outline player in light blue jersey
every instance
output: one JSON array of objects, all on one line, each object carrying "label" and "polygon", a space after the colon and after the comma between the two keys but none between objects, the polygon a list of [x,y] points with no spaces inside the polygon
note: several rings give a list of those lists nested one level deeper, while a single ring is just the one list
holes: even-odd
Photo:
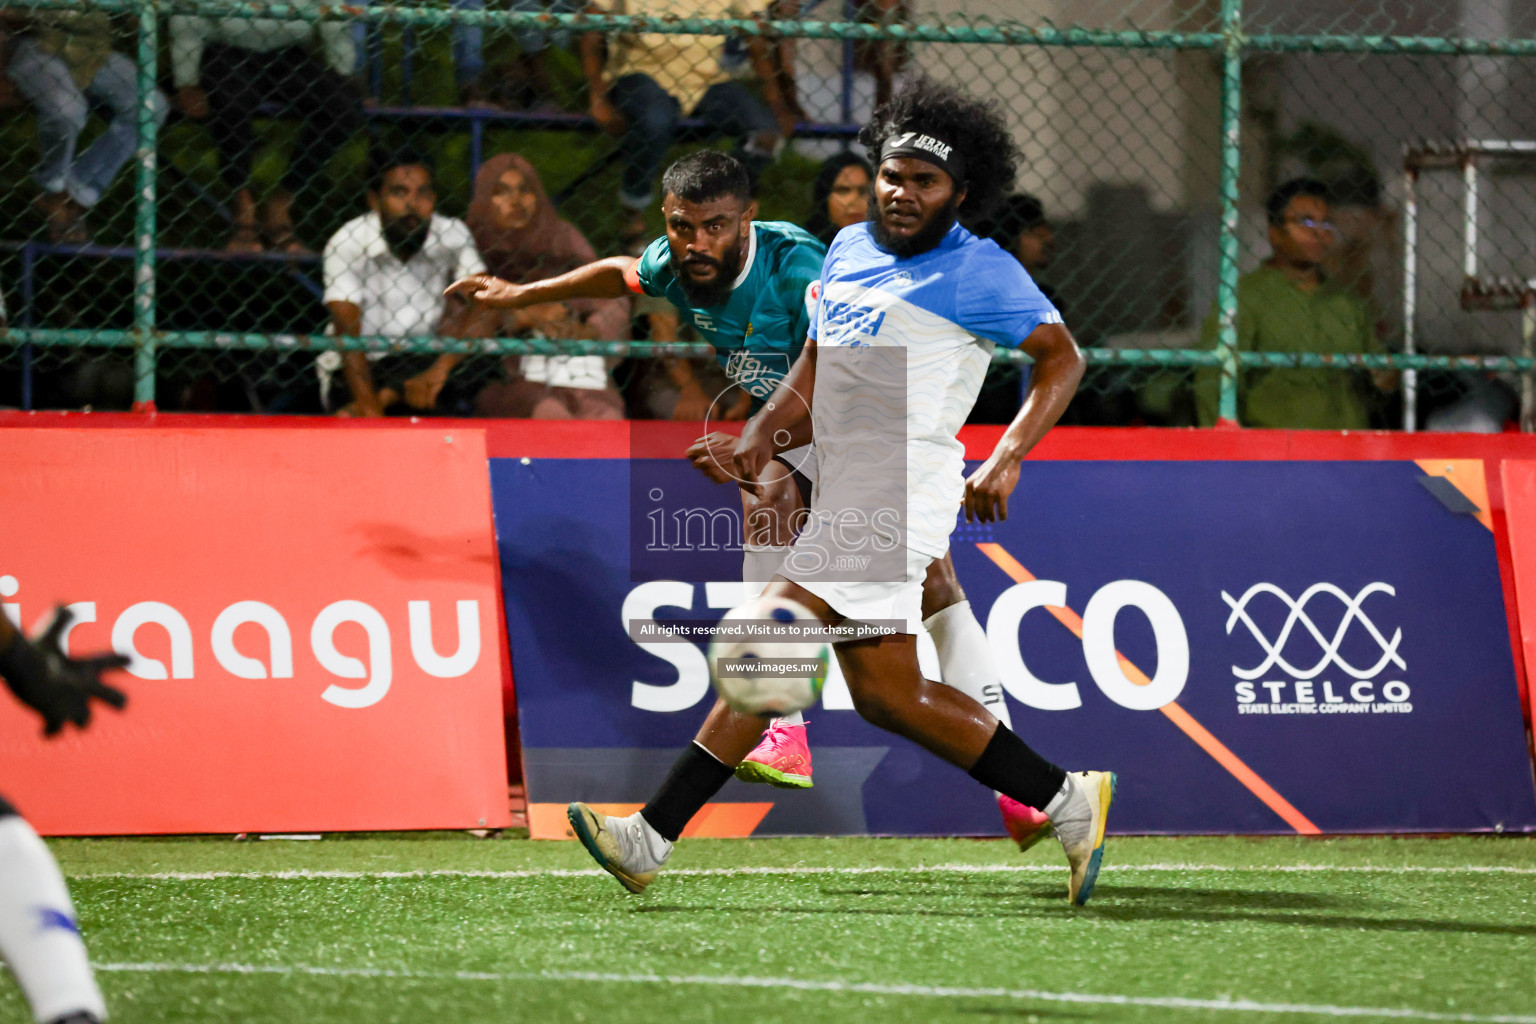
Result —
[{"label": "player in light blue jersey", "polygon": [[[1080,906],[1091,896],[1100,864],[1115,776],[1107,772],[1068,773],[1038,755],[983,705],[957,689],[924,679],[915,654],[925,579],[934,560],[945,554],[958,509],[983,522],[1005,517],[1022,459],[1058,419],[1081,380],[1084,359],[1059,315],[1013,258],[959,226],[958,216],[984,213],[1014,178],[1018,155],[996,106],[922,80],[881,109],[859,135],[877,165],[875,220],[844,229],[835,239],[823,268],[820,299],[805,350],[772,400],[750,420],[732,454],[738,475],[752,481],[810,420],[814,427],[818,480],[809,518],[764,596],[795,600],[829,625],[878,622],[892,632],[837,641],[836,651],[856,708],[865,719],[924,746],[989,787],[1049,816],[1070,865],[1069,899]],[[733,766],[758,741],[750,721],[720,725],[685,752],[652,800],[637,814],[618,819],[572,803],[568,817],[591,854],[633,892],[649,886],[684,825],[731,776]],[[996,344],[1022,348],[1036,364],[1023,405],[991,456],[967,479],[957,433],[973,405]]]},{"label": "player in light blue jersey", "polygon": [[[598,261],[562,276],[521,286],[481,276],[464,280],[449,289],[488,306],[514,308],[567,299],[617,297],[626,289],[668,299],[713,347],[728,379],[751,395],[754,412],[781,384],[808,337],[826,249],[817,239],[790,223],[755,221],[748,172],[733,156],[704,149],[679,159],[662,176],[667,234],[651,243],[639,259],[620,257]],[[795,525],[809,505],[817,462],[806,444],[811,426],[808,420],[795,426],[796,441],[755,479],[756,491],[742,490],[745,529],[743,575],[752,597],[772,578],[791,549]],[[924,585],[923,622],[933,639],[943,681],[962,690],[1006,719],[1007,709],[985,635],[956,579],[947,554],[941,550]],[[803,717],[798,713],[771,723],[757,746],[733,763],[738,778],[792,789],[812,785],[812,761]],[[717,482],[737,481],[731,456],[738,438],[725,432],[710,432],[687,450],[692,462]],[[1006,828],[1023,849],[1048,834],[1048,820],[1004,796],[998,797]],[[701,745],[717,732],[754,728],[757,720],[738,716],[719,701],[700,732]]]}]

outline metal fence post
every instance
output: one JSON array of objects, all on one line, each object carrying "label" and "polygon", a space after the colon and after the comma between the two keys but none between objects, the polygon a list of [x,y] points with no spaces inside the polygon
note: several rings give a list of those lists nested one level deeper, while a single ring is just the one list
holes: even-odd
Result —
[{"label": "metal fence post", "polygon": [[1240,151],[1242,103],[1242,0],[1222,0],[1221,23],[1223,66],[1221,97],[1221,146],[1220,199],[1221,221],[1219,236],[1218,283],[1217,297],[1219,316],[1218,352],[1221,359],[1221,375],[1218,420],[1236,423],[1238,419],[1237,391],[1238,379],[1236,318],[1239,245],[1239,192],[1241,157]]},{"label": "metal fence post", "polygon": [[133,327],[136,338],[134,408],[143,411],[154,411],[157,367],[155,261],[157,214],[156,152],[158,128],[155,112],[158,67],[158,0],[138,0],[139,26],[137,60],[138,82],[138,135],[136,195],[135,205]]}]

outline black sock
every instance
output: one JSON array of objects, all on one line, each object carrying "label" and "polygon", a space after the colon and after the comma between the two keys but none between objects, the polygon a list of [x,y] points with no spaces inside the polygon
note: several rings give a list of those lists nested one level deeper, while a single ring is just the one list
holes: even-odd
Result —
[{"label": "black sock", "polygon": [[661,787],[641,812],[646,821],[667,840],[675,842],[689,821],[734,775],[733,767],[727,766],[695,742],[690,744],[674,765]]},{"label": "black sock", "polygon": [[998,791],[1026,805],[1042,811],[1061,789],[1067,775],[1063,769],[1045,760],[1007,727],[1000,724],[992,738],[969,772],[972,777],[990,789]]}]

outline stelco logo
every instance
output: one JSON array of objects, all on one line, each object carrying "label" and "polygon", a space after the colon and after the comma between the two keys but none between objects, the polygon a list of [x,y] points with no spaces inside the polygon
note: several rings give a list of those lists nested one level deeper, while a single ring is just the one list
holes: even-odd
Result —
[{"label": "stelco logo", "polygon": [[[322,608],[310,626],[310,649],[323,670],[343,679],[366,679],[366,684],[355,688],[331,684],[320,695],[324,701],[349,710],[370,707],[383,699],[392,685],[394,664],[390,629],[383,615],[368,602],[342,599]],[[294,678],[294,655],[291,631],[285,616],[270,604],[246,599],[225,607],[213,620],[208,648],[221,668],[240,679]],[[118,613],[111,631],[111,649],[131,659],[126,671],[140,679],[194,679],[194,636],[186,617],[177,608],[162,602],[142,600]],[[429,676],[444,679],[463,677],[478,663],[482,649],[478,600],[456,601],[458,649],[448,657],[438,654],[433,645],[431,602],[407,601],[410,652],[417,666]],[[165,662],[139,654],[134,639],[141,627],[152,624],[163,628],[170,638],[169,671]],[[248,623],[260,626],[267,636],[267,661],[240,653],[233,644],[237,627]],[[340,653],[335,644],[335,631],[345,622],[361,626],[367,638],[367,661]],[[69,628],[97,621],[97,602],[81,602],[69,605],[76,618]],[[0,597],[13,598],[20,588],[15,576],[0,577]],[[18,627],[21,622],[21,605],[7,602],[0,607]],[[68,651],[68,632],[61,640]]]},{"label": "stelco logo", "polygon": [[[1236,599],[1224,590],[1221,596],[1231,610],[1225,626],[1229,636],[1241,624],[1263,652],[1258,663],[1248,667],[1232,666],[1239,714],[1282,714],[1411,712],[1409,685],[1397,676],[1407,670],[1401,653],[1402,631],[1396,628],[1389,639],[1363,608],[1367,599],[1378,594],[1395,598],[1395,588],[1381,581],[1366,585],[1354,596],[1330,583],[1313,584],[1294,599],[1280,588],[1268,582],[1255,584]],[[1248,612],[1250,605],[1272,607],[1275,600],[1286,610],[1284,622],[1272,638]],[[1377,650],[1357,664],[1341,653],[1346,639],[1353,636],[1355,657],[1367,637]],[[1308,611],[1317,606],[1325,622],[1334,622],[1330,633]],[[1382,602],[1378,599],[1372,606],[1380,615]]]}]

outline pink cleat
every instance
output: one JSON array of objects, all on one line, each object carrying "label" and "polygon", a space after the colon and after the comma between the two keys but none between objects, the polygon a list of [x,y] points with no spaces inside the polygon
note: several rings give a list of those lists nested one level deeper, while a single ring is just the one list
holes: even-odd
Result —
[{"label": "pink cleat", "polygon": [[783,725],[781,720],[775,720],[770,724],[761,741],[735,769],[735,777],[747,783],[766,783],[781,788],[799,789],[812,787],[812,763],[804,725]]},{"label": "pink cleat", "polygon": [[1000,793],[997,798],[1005,829],[1023,853],[1036,843],[1054,833],[1054,826],[1045,814]]}]

